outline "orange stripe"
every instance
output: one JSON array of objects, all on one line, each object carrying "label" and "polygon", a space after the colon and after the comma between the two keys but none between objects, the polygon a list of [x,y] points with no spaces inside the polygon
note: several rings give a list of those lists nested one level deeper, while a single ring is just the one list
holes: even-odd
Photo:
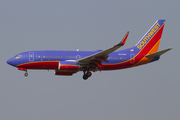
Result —
[{"label": "orange stripe", "polygon": [[157,52],[159,47],[160,41],[162,39],[159,39],[159,40],[153,47],[147,55],[150,54]]},{"label": "orange stripe", "polygon": [[[149,62],[154,58],[149,58],[143,57],[139,62],[134,65],[135,66],[141,65]],[[147,55],[154,53],[158,51],[158,49],[160,42],[161,39],[158,40],[158,41],[148,53]]]}]

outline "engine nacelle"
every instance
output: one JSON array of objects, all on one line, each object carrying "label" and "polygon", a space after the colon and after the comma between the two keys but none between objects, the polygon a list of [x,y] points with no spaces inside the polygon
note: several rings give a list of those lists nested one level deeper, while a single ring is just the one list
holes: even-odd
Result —
[{"label": "engine nacelle", "polygon": [[70,76],[77,72],[80,67],[77,62],[71,61],[61,61],[60,63],[59,61],[58,70],[55,70],[55,75],[63,75]]},{"label": "engine nacelle", "polygon": [[58,70],[61,71],[78,71],[79,67],[77,62],[65,61],[61,61],[60,63],[59,61]]}]

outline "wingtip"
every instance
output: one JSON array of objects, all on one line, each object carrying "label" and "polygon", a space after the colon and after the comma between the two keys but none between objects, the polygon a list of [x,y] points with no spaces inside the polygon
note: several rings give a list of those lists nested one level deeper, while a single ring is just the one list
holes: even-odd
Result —
[{"label": "wingtip", "polygon": [[127,32],[123,38],[121,42],[122,43],[122,47],[126,42],[127,38],[129,34],[129,31],[127,31]]},{"label": "wingtip", "polygon": [[165,49],[168,51],[174,49],[172,48],[167,48],[169,49]]},{"label": "wingtip", "polygon": [[122,40],[121,40],[119,44],[115,45],[116,46],[123,46],[126,42],[127,38],[129,34],[129,31],[127,31],[127,32],[124,36]]},{"label": "wingtip", "polygon": [[169,51],[173,49],[174,48],[169,48],[164,51]]}]

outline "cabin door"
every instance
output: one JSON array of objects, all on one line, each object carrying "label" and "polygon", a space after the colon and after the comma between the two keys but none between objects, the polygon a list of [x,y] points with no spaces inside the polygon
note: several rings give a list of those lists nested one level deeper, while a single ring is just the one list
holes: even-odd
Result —
[{"label": "cabin door", "polygon": [[34,61],[34,52],[29,52],[29,61]]},{"label": "cabin door", "polygon": [[134,54],[130,54],[130,60],[131,58],[130,63],[133,64],[135,63],[135,55]]}]

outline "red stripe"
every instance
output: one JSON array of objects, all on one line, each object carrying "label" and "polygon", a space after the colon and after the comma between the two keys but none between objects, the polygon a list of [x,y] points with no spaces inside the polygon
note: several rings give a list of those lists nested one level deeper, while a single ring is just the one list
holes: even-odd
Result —
[{"label": "red stripe", "polygon": [[59,61],[43,61],[39,62],[34,62],[23,64],[16,66],[19,67],[29,69],[54,69],[52,70],[57,69],[58,69],[58,67]]}]

